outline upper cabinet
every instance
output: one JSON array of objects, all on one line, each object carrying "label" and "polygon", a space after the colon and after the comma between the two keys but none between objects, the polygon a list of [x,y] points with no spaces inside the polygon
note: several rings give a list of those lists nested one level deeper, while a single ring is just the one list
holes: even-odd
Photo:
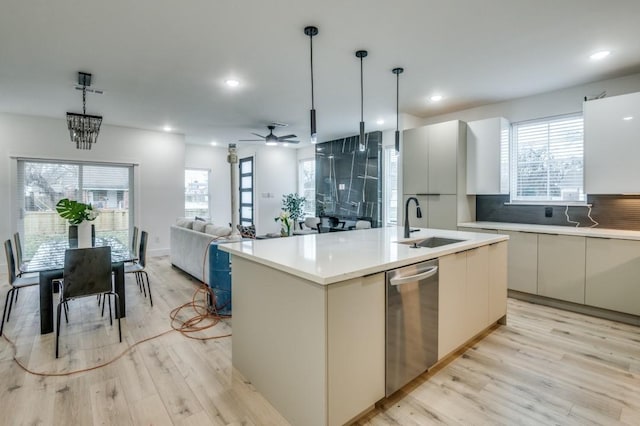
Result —
[{"label": "upper cabinet", "polygon": [[457,193],[458,177],[458,163],[464,156],[464,143],[461,147],[461,138],[465,138],[464,123],[456,120],[403,131],[403,194],[424,194],[451,195]]},{"label": "upper cabinet", "polygon": [[640,92],[590,101],[583,103],[584,123],[584,149],[585,193],[590,194],[612,194],[635,193],[640,192],[640,168],[637,164],[637,159],[640,155]]},{"label": "upper cabinet", "polygon": [[[497,117],[467,123],[467,193],[472,195],[479,194],[509,194],[508,182],[509,123],[505,118]],[[501,177],[505,177],[505,182],[501,185]]]}]

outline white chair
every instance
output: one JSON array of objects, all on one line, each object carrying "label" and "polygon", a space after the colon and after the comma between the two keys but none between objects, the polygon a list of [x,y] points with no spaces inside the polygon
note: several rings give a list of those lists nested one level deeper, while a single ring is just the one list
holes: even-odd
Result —
[{"label": "white chair", "polygon": [[321,222],[320,218],[316,217],[307,217],[301,225],[301,229],[293,232],[294,235],[304,235],[318,233],[318,228]]},{"label": "white chair", "polygon": [[355,224],[355,228],[356,230],[361,229],[370,229],[371,227],[371,222],[364,220],[358,220]]}]

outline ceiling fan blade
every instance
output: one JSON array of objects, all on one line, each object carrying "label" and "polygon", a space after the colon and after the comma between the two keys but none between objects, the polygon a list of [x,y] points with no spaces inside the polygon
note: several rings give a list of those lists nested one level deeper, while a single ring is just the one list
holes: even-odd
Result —
[{"label": "ceiling fan blade", "polygon": [[276,137],[281,141],[285,139],[298,137],[294,134],[290,134],[288,135],[280,136]]},{"label": "ceiling fan blade", "polygon": [[283,141],[279,141],[282,143],[287,143],[296,144],[300,143],[300,141],[292,140],[287,140]]},{"label": "ceiling fan blade", "polygon": [[263,136],[256,133],[252,133],[254,132],[250,133],[261,138],[265,139],[267,136]]},{"label": "ceiling fan blade", "polygon": [[240,142],[264,142],[264,139],[245,139],[243,140],[237,140]]}]

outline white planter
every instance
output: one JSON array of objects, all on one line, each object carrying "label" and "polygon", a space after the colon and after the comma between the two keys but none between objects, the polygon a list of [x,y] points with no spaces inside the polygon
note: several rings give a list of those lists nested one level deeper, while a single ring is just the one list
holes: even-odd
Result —
[{"label": "white planter", "polygon": [[84,221],[78,225],[78,248],[87,248],[92,247],[92,224],[88,221]]}]

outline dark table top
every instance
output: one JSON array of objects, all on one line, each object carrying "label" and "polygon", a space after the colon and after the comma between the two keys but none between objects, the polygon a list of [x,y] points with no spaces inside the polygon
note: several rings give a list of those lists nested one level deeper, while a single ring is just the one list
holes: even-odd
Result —
[{"label": "dark table top", "polygon": [[[39,272],[60,269],[64,268],[65,251],[69,248],[68,240],[58,240],[56,241],[49,241],[40,245],[31,260],[25,264],[22,268],[24,272]],[[129,248],[113,237],[108,237],[104,238],[95,238],[95,246],[110,246],[112,250],[111,254],[112,258],[112,263],[123,262],[128,262],[136,260],[136,256],[132,253]]]}]

